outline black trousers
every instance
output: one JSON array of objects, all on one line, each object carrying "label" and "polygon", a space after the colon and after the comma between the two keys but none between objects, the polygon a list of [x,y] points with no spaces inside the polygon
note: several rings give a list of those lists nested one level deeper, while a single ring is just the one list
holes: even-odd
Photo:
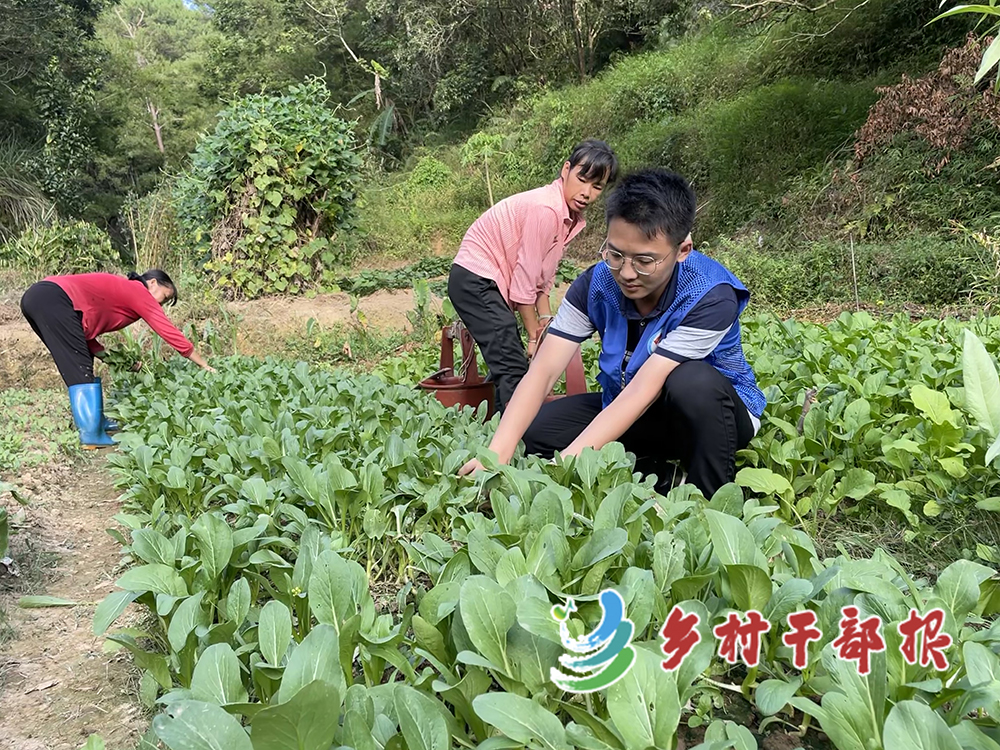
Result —
[{"label": "black trousers", "polygon": [[478,346],[495,385],[497,410],[502,412],[511,399],[516,388],[528,370],[528,358],[522,342],[516,317],[501,294],[496,282],[477,275],[458,265],[453,265],[449,276],[448,295],[459,316]]},{"label": "black trousers", "polygon": [[[637,470],[645,474],[655,473],[662,482],[666,461],[680,461],[688,473],[688,481],[697,486],[708,499],[723,485],[735,479],[735,452],[746,447],[753,436],[753,425],[745,406],[728,379],[712,366],[702,361],[690,361],[681,364],[668,376],[661,396],[619,439],[626,449],[636,455]],[[543,406],[523,437],[526,452],[547,458],[569,446],[601,411],[602,397],[601,393],[588,393],[559,399]]]},{"label": "black trousers", "polygon": [[41,281],[32,285],[21,298],[20,305],[22,313],[34,331],[49,350],[67,387],[80,384],[94,382],[93,358],[86,341],[82,320],[82,313],[74,309],[72,302],[63,289],[53,282]]}]

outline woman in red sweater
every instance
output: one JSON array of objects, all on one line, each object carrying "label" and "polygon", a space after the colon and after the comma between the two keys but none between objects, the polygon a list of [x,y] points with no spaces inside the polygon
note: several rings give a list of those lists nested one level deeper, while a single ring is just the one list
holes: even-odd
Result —
[{"label": "woman in red sweater", "polygon": [[49,350],[68,389],[73,414],[83,447],[109,446],[115,444],[106,431],[116,427],[104,418],[101,384],[93,375],[93,356],[103,357],[104,348],[96,339],[101,334],[122,329],[142,318],[160,336],[183,356],[209,371],[214,371],[161,309],[164,304],[176,304],[177,287],[166,273],[156,268],[140,275],[131,272],[127,278],[107,273],[94,273],[48,277],[30,287],[21,299],[21,310],[34,331]]}]

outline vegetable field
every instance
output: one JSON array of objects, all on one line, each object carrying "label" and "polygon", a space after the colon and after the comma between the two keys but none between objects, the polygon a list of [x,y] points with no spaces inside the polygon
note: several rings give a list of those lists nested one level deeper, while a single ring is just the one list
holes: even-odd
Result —
[{"label": "vegetable field", "polygon": [[[416,374],[436,369],[422,351],[378,368],[379,376],[326,371],[275,359],[230,358],[209,377],[175,362],[136,376],[113,410],[126,428],[111,463],[128,509],[115,517],[130,533],[118,536],[126,569],[95,614],[94,628],[111,650],[127,648],[142,671],[141,699],[157,711],[148,740],[176,750],[447,750],[454,748],[561,750],[674,750],[680,727],[699,728],[703,750],[752,749],[770,731],[800,733],[806,746],[858,750],[982,750],[1000,748],[1000,585],[992,515],[999,509],[1000,387],[996,369],[1000,319],[911,321],[846,314],[827,327],[762,317],[745,322],[747,354],[770,401],[758,436],[740,456],[737,479],[708,500],[684,483],[662,497],[618,444],[554,463],[517,455],[510,466],[498,466],[484,450],[494,427],[472,410],[451,411],[412,387]],[[574,601],[564,625],[574,639],[592,632],[601,618],[600,594],[617,590],[632,628],[633,664],[618,681],[589,693],[566,692],[551,680],[567,642],[552,608]],[[853,557],[843,545],[817,545],[856,516],[900,524],[910,545],[932,545],[946,529],[969,540],[967,553],[931,576],[908,568],[884,549]],[[716,627],[753,611],[772,623],[760,637],[759,659],[722,659]],[[908,656],[900,628],[914,614],[939,613],[945,663]],[[878,618],[883,649],[870,648],[866,675],[835,643],[852,608],[862,625]],[[664,625],[678,612],[697,615],[693,643],[677,669],[665,670]],[[806,643],[804,666],[784,639],[790,614],[810,612],[821,636]],[[115,627],[119,617],[133,601],[147,612],[141,627]],[[457,479],[457,468],[478,454],[488,470],[475,479]],[[733,702],[743,703],[749,720],[733,722]]]}]

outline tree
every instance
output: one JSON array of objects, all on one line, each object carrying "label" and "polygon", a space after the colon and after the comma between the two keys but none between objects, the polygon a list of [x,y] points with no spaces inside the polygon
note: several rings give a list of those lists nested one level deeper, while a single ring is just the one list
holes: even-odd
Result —
[{"label": "tree", "polygon": [[112,74],[109,87],[124,112],[121,144],[126,157],[148,164],[164,166],[172,170],[179,168],[193,149],[200,133],[209,128],[218,105],[202,91],[210,51],[218,35],[207,12],[186,7],[183,0],[123,0],[102,13],[98,28],[100,38],[111,53]]}]

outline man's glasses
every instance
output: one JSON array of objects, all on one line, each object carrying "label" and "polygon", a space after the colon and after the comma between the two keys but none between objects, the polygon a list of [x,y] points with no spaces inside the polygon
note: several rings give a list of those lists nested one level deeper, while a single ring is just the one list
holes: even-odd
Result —
[{"label": "man's glasses", "polygon": [[[667,258],[663,258],[658,260],[649,256],[643,256],[641,255],[628,258],[635,272],[640,275],[651,275],[655,270],[659,263],[663,262]],[[626,256],[619,252],[608,247],[606,239],[601,248],[600,255],[605,262],[612,270],[617,271],[622,269],[626,260]]]}]

